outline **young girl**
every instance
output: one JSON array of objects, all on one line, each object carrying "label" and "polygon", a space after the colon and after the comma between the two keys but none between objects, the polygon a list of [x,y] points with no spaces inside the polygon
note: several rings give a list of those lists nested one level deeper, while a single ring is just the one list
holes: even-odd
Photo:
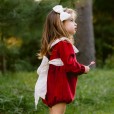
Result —
[{"label": "young girl", "polygon": [[77,28],[77,24],[75,23],[76,15],[74,10],[68,8],[64,8],[60,5],[58,5],[52,8],[54,9],[48,14],[44,25],[44,29],[42,39],[41,50],[39,56],[43,59],[41,64],[37,71],[39,75],[39,76],[38,80],[35,86],[35,101],[36,105],[37,105],[39,98],[40,97],[41,97],[44,103],[49,107],[50,113],[51,114],[65,114],[66,104],[71,103],[74,99],[78,75],[89,72],[89,67],[81,64],[77,61],[75,53],[79,52],[78,51],[76,47],[73,44],[72,40],[73,36],[76,32]]}]

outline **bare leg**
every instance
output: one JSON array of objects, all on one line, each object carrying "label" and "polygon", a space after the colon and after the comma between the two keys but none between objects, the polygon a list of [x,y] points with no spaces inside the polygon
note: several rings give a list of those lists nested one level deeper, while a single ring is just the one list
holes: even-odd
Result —
[{"label": "bare leg", "polygon": [[55,105],[51,108],[50,109],[50,114],[64,114],[66,109],[66,103],[60,103]]},{"label": "bare leg", "polygon": [[54,114],[52,112],[52,108],[49,108],[49,114]]}]

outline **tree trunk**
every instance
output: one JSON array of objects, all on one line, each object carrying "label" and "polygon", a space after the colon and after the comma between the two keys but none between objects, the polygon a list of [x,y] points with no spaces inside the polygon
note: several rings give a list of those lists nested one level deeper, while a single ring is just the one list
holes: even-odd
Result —
[{"label": "tree trunk", "polygon": [[[3,73],[7,72],[6,71],[6,59],[5,54],[1,54],[3,55],[0,55],[0,69],[2,72]],[[0,41],[3,45],[4,43],[4,37],[2,32],[0,35]],[[5,53],[5,52],[4,51],[4,53]]]},{"label": "tree trunk", "polygon": [[84,64],[87,65],[92,61],[94,60],[95,62],[95,51],[94,40],[93,29],[92,14],[92,0],[81,0],[76,4],[78,16],[77,19],[78,29],[76,35],[76,45],[79,50],[79,53],[77,54],[77,58],[79,62]]}]

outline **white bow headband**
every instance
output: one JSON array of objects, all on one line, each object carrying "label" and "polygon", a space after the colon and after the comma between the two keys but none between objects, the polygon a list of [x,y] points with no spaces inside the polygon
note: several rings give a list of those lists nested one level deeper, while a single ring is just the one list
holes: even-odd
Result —
[{"label": "white bow headband", "polygon": [[55,5],[57,6],[53,7],[53,9],[55,12],[60,14],[60,20],[62,21],[66,20],[70,17],[72,16],[66,12],[64,12],[64,10],[62,6],[63,5]]}]

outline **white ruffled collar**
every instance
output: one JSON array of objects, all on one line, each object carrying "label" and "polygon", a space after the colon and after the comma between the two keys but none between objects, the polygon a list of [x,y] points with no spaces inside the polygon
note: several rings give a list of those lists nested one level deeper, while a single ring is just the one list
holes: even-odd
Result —
[{"label": "white ruffled collar", "polygon": [[[65,37],[61,37],[63,38],[57,39],[51,44],[51,48],[52,47],[61,41],[67,40],[69,42],[71,41],[67,38]],[[78,53],[80,51],[73,45],[72,45],[75,53]]]}]

